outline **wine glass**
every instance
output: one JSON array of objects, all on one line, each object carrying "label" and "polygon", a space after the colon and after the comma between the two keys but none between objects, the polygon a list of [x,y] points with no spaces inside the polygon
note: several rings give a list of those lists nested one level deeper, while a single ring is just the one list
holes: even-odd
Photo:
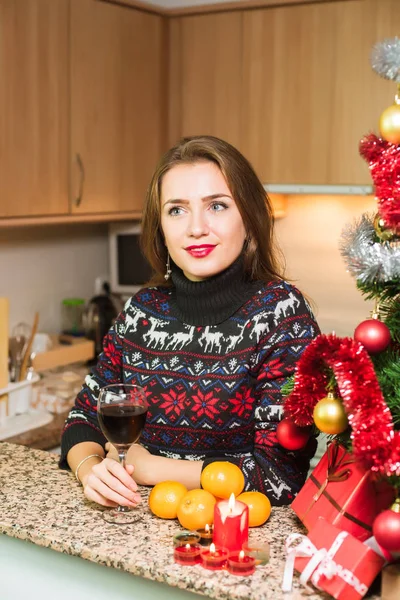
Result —
[{"label": "wine glass", "polygon": [[[116,447],[121,465],[125,468],[126,453],[130,446],[138,440],[145,424],[148,407],[144,389],[138,386],[129,384],[112,384],[101,388],[98,400],[98,420],[102,431],[107,440]],[[127,524],[136,522],[139,518],[130,507],[120,505],[116,508],[103,513],[104,520],[110,523]]]}]

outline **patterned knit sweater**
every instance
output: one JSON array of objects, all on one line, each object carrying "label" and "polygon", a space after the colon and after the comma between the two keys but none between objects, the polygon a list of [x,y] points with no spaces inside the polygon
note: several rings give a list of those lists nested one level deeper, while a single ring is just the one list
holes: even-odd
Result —
[{"label": "patterned knit sweater", "polygon": [[85,382],[67,419],[62,438],[61,468],[68,468],[65,457],[72,446],[82,441],[94,441],[104,445],[106,441],[98,425],[96,407],[99,389],[105,385],[122,382],[140,385],[145,389],[149,405],[146,422],[140,442],[153,454],[176,459],[203,460],[205,465],[216,460],[228,460],[238,465],[245,475],[246,490],[258,490],[265,493],[276,506],[290,503],[303,484],[316,446],[315,438],[301,451],[289,452],[278,444],[275,431],[282,414],[280,389],[294,370],[296,362],[309,342],[320,332],[306,301],[296,288],[284,281],[265,283],[243,281],[240,260],[222,274],[204,282],[190,283],[176,267],[173,272],[174,287],[145,288],[127,302],[104,341],[104,350]]}]

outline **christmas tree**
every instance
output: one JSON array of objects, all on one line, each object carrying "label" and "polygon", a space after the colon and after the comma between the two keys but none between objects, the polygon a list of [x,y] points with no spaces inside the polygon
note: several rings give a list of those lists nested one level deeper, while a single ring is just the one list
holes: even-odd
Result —
[{"label": "christmas tree", "polygon": [[393,553],[400,552],[400,273],[400,38],[387,39],[373,47],[371,58],[372,67],[378,75],[397,84],[395,102],[382,113],[379,123],[380,135],[368,134],[360,141],[360,156],[368,162],[377,201],[377,213],[373,215],[363,214],[357,222],[345,228],[341,241],[341,254],[361,293],[368,299],[374,299],[375,307],[370,317],[356,327],[353,338],[340,338],[333,335],[320,335],[308,347],[298,363],[293,381],[284,404],[284,419],[278,426],[277,436],[280,443],[291,451],[302,447],[313,432],[325,432],[351,452],[353,459],[369,472],[371,478],[385,480],[394,488],[396,501],[377,515],[373,523],[373,533],[379,545]]}]

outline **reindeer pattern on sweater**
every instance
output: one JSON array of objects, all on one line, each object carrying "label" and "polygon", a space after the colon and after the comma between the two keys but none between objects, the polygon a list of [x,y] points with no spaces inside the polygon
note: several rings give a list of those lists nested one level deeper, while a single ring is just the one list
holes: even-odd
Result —
[{"label": "reindeer pattern on sweater", "polygon": [[266,493],[274,504],[288,504],[304,481],[310,459],[315,449],[314,439],[304,451],[288,452],[279,445],[276,438],[276,427],[282,416],[282,402],[281,387],[293,373],[296,362],[307,345],[318,333],[318,328],[308,304],[299,291],[286,281],[261,284],[259,290],[228,319],[217,325],[196,326],[179,321],[172,313],[169,288],[145,288],[129,300],[104,341],[104,350],[96,366],[87,378],[67,421],[63,439],[66,452],[85,426],[85,437],[90,427],[94,441],[105,442],[97,424],[96,403],[100,387],[121,381],[142,386],[148,398],[149,408],[141,442],[151,453],[177,459],[203,460],[205,465],[215,460],[228,460],[238,465],[245,474],[246,489],[257,489]]}]

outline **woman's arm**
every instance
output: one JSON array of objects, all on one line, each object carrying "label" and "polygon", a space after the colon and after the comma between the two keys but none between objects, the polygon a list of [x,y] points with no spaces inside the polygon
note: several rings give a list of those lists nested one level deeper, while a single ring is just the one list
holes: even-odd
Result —
[{"label": "woman's arm", "polygon": [[[134,466],[134,474],[135,480],[138,484],[152,486],[160,482],[168,480],[177,481],[183,484],[189,489],[200,488],[200,478],[203,466],[203,461],[194,461],[175,459],[153,455],[142,446],[138,444],[133,444],[127,454],[127,464]],[[117,452],[113,446],[106,445],[111,449],[106,456],[117,459]]]},{"label": "woman's arm", "polygon": [[319,328],[300,293],[296,292],[300,303],[294,315],[292,311],[288,317],[282,316],[280,322],[274,330],[265,334],[258,345],[259,351],[257,360],[251,371],[253,381],[252,390],[255,398],[254,433],[254,448],[252,454],[243,456],[207,459],[204,462],[204,466],[216,460],[227,460],[238,465],[245,475],[245,489],[261,491],[266,494],[273,505],[286,505],[291,503],[306,479],[310,461],[316,450],[316,439],[312,437],[304,449],[294,452],[288,451],[277,442],[276,428],[283,416],[281,388],[293,374],[297,361],[307,346],[319,332]]},{"label": "woman's arm", "polygon": [[117,461],[109,459],[102,460],[105,455],[104,447],[106,440],[100,429],[97,416],[97,402],[100,388],[106,385],[122,382],[122,348],[125,329],[125,310],[118,317],[105,338],[103,345],[103,351],[98,360],[97,364],[86,378],[82,389],[76,399],[74,407],[68,415],[62,436],[61,447],[60,468],[70,468],[75,473],[78,468],[77,476],[83,487],[85,496],[90,500],[105,506],[114,506],[118,504],[133,506],[140,502],[140,496],[137,492],[137,485],[132,478],[133,470],[132,465],[124,469]]},{"label": "woman's arm", "polygon": [[61,453],[59,465],[62,469],[74,468],[67,457],[74,446],[83,443],[93,443],[101,447],[103,455],[106,440],[100,429],[97,416],[97,404],[100,388],[110,384],[122,382],[122,355],[123,339],[125,332],[125,310],[120,314],[104,339],[103,350],[96,365],[86,377],[84,383],[66,420],[61,441]]}]

